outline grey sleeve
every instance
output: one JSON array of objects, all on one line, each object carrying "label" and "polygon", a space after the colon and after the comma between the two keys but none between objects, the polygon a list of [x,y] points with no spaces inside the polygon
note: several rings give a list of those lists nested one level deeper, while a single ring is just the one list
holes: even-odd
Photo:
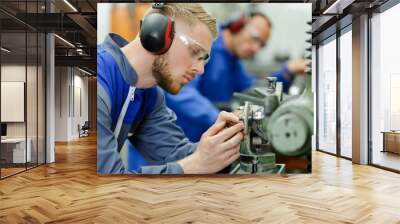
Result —
[{"label": "grey sleeve", "polygon": [[111,107],[111,102],[110,98],[102,86],[98,84],[97,87],[98,91],[97,96],[97,172],[103,174],[117,174],[130,173],[125,168],[122,161],[119,153],[117,150],[118,146],[117,141],[112,130]]},{"label": "grey sleeve", "polygon": [[160,88],[157,88],[157,99],[154,108],[151,113],[147,115],[142,123],[134,134],[135,138],[135,147],[151,160],[158,161],[167,165],[142,167],[141,173],[182,173],[183,171],[179,164],[175,162],[191,154],[195,151],[197,144],[189,141],[180,127],[176,123],[176,114],[166,106],[164,94]]}]

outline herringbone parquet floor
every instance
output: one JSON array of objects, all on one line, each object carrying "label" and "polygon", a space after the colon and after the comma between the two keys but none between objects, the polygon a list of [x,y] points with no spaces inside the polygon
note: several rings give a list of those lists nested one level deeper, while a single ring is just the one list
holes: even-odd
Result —
[{"label": "herringbone parquet floor", "polygon": [[400,175],[368,166],[352,165],[351,162],[318,152],[313,153],[313,175],[271,176],[201,176],[181,177],[139,176],[97,176],[96,171],[96,155],[95,138],[89,137],[80,141],[56,145],[56,163],[40,167],[0,181],[0,223],[211,223],[374,223],[400,223]]}]

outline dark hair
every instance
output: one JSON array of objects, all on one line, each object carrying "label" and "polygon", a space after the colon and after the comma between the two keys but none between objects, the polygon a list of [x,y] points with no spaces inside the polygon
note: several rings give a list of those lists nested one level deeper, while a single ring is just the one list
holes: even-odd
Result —
[{"label": "dark hair", "polygon": [[272,29],[272,24],[268,16],[265,14],[261,12],[257,11],[253,11],[249,13],[249,17],[251,18],[255,18],[253,17],[259,16],[265,19],[268,24],[270,29]]}]

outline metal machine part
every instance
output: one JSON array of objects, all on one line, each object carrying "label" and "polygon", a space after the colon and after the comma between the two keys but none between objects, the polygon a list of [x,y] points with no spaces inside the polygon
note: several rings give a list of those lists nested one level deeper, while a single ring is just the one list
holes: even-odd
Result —
[{"label": "metal machine part", "polygon": [[[281,173],[285,172],[285,164],[276,164],[276,152],[281,155],[294,157],[309,156],[311,152],[311,138],[313,131],[313,95],[311,91],[311,69],[307,69],[306,74],[306,85],[304,91],[299,95],[289,97],[285,99],[282,92],[282,83],[276,82],[276,78],[272,77],[268,77],[265,82],[265,87],[261,88],[255,88],[248,94],[234,93],[234,97],[244,104],[236,109],[245,127],[245,136],[240,145],[240,158],[237,164],[232,168],[231,173]],[[312,49],[308,46],[307,50],[308,52]]]},{"label": "metal machine part", "polygon": [[237,111],[241,120],[244,124],[245,130],[245,136],[240,146],[240,160],[236,167],[231,171],[237,173],[271,173],[282,172],[284,169],[284,165],[277,166],[275,161],[276,157],[268,141],[268,137],[266,134],[266,125],[269,118],[275,109],[279,106],[282,92],[277,93],[276,88],[277,84],[275,78],[269,77],[266,81],[266,89],[257,88],[253,90],[256,96],[250,96],[245,94],[235,93],[234,95],[238,98],[244,100],[244,105],[239,107]]},{"label": "metal machine part", "polygon": [[[313,132],[313,97],[310,89],[306,89],[300,96],[293,97],[284,101],[278,100],[282,97],[278,95],[276,91],[265,91],[255,90],[259,97],[240,94],[233,94],[238,98],[244,100],[244,105],[237,109],[240,119],[244,123],[245,129],[245,136],[240,146],[240,155],[239,168],[235,167],[231,172],[244,173],[272,173],[283,172],[285,168],[285,164],[276,164],[276,153],[286,156],[301,156],[310,154],[311,150],[311,136]],[[269,79],[267,83],[274,82],[274,80]],[[277,86],[272,84],[270,86]]]}]

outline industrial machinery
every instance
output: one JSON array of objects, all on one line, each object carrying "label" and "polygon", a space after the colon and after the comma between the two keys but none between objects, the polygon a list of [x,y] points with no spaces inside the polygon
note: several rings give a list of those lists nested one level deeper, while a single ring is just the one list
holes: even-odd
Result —
[{"label": "industrial machinery", "polygon": [[[282,83],[276,82],[276,78],[272,77],[267,77],[265,88],[255,88],[249,94],[235,93],[234,97],[240,100],[243,103],[236,110],[245,127],[245,136],[240,145],[240,160],[233,164],[230,173],[244,174],[251,173],[285,173],[285,164],[276,163],[276,158],[277,154],[288,157],[303,157],[307,159],[309,163],[306,172],[311,172],[311,138],[313,131],[313,95],[311,89],[311,69],[306,70],[306,86],[302,94],[295,96],[291,96],[285,97],[282,93]],[[305,58],[311,60],[311,48],[307,48],[308,53]],[[311,39],[306,41],[311,44]]]}]

